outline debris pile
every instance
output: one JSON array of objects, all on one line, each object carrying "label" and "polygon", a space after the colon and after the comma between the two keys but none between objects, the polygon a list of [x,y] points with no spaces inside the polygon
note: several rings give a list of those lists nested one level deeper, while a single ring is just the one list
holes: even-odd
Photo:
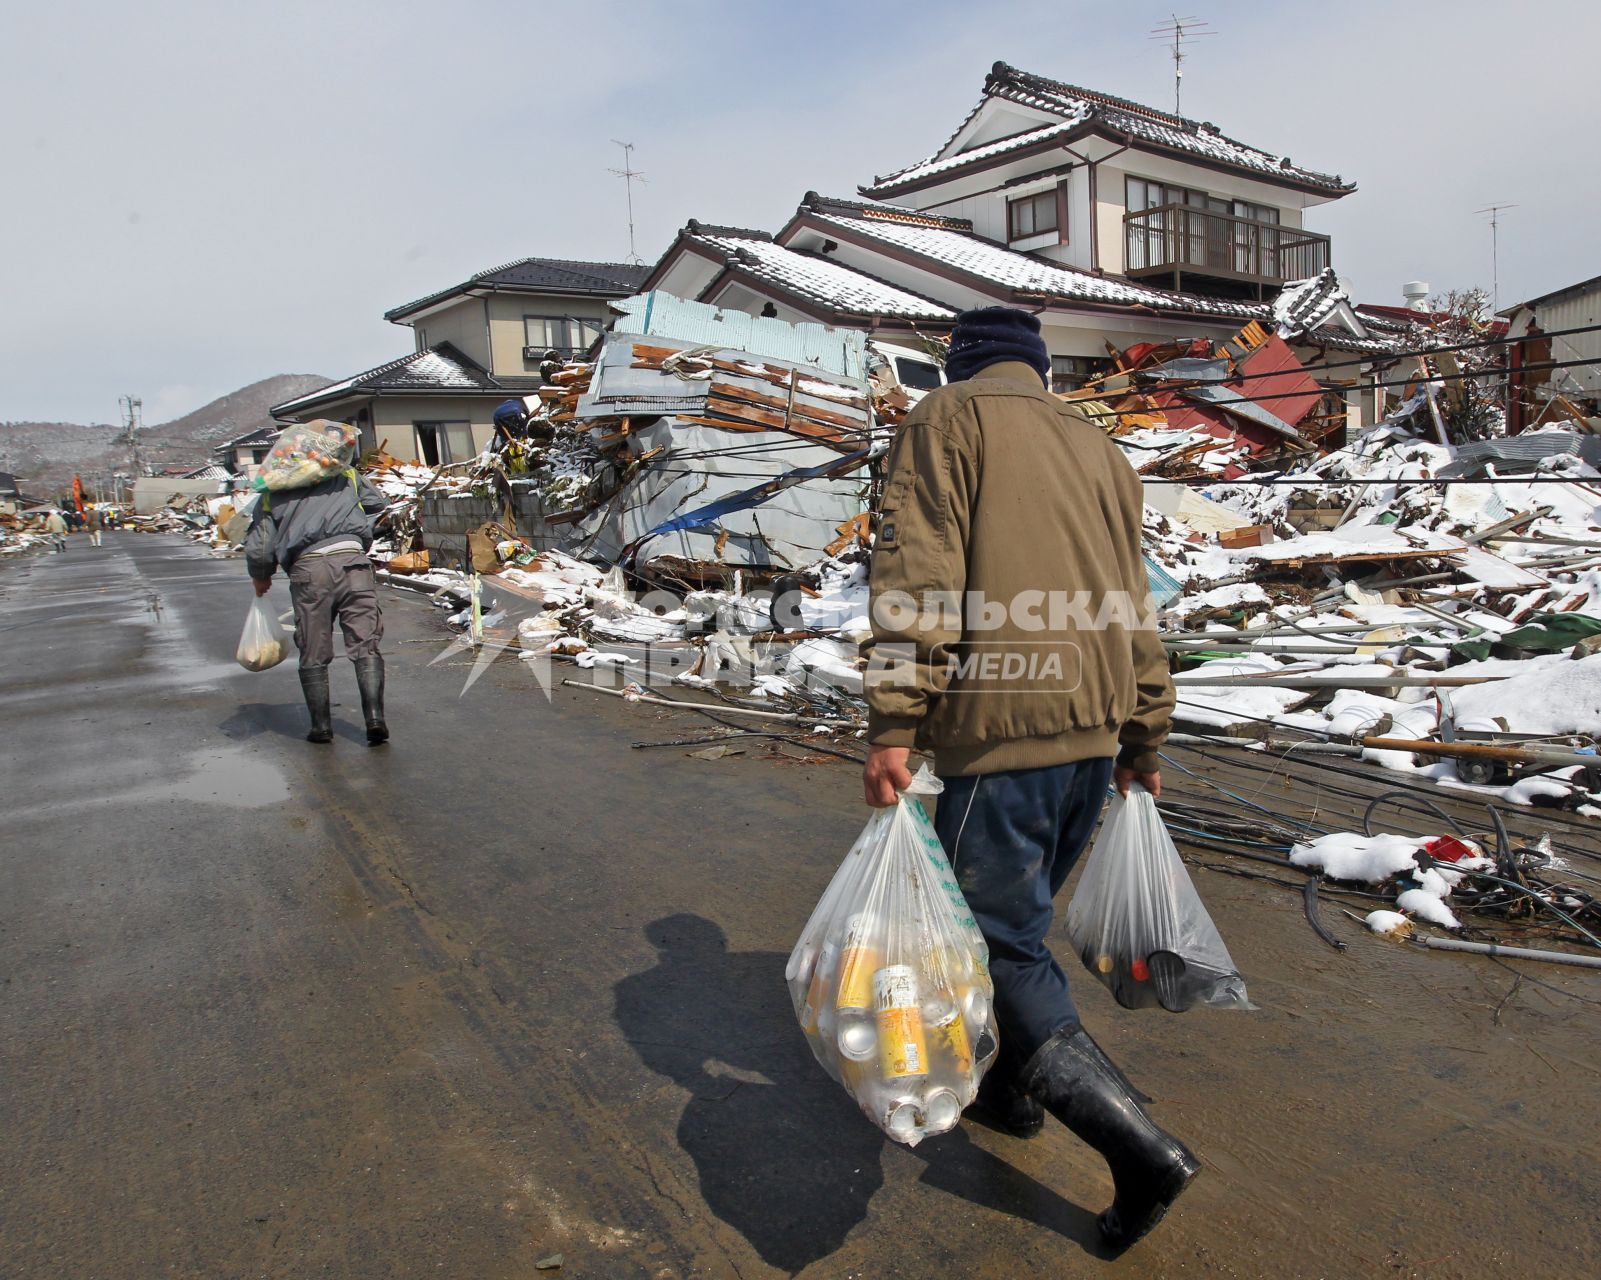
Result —
[{"label": "debris pile", "polygon": [[[1405,422],[1389,422],[1300,470],[1207,489],[1193,518],[1179,502],[1166,515],[1147,508],[1147,553],[1180,590],[1167,602],[1164,640],[1173,656],[1183,728],[1238,739],[1339,742],[1381,764],[1456,785],[1502,785],[1513,803],[1564,801],[1588,805],[1601,780],[1593,758],[1601,730],[1601,622],[1601,474],[1586,458],[1601,459],[1596,438],[1562,426],[1520,436],[1520,456],[1496,458],[1474,444],[1448,448],[1416,436]],[[1212,504],[1234,515],[1244,528],[1221,529]]]}]

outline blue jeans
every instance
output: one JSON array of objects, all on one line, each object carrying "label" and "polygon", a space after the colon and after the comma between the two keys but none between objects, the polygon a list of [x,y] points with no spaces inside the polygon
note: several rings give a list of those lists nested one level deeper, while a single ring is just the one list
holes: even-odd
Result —
[{"label": "blue jeans", "polygon": [[1043,768],[946,778],[934,823],[970,908],[990,948],[990,968],[995,988],[995,1007],[1004,1056],[1019,1068],[1059,1030],[1079,1023],[1065,974],[1044,941],[1053,916],[1053,900],[1087,847],[1105,800],[1114,762],[1109,757]]}]

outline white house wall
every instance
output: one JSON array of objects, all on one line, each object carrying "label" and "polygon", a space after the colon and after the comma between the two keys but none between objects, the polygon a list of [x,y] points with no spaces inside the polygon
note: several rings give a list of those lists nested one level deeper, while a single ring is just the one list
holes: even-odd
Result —
[{"label": "white house wall", "polygon": [[974,118],[961,130],[941,152],[942,159],[1013,136],[1058,123],[1060,118],[1048,112],[990,98]]}]

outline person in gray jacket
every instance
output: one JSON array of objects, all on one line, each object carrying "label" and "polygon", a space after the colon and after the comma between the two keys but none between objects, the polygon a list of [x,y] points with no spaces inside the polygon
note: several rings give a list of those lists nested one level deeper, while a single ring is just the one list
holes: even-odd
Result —
[{"label": "person in gray jacket", "polygon": [[333,628],[336,619],[344,634],[346,655],[353,661],[361,699],[368,743],[376,745],[389,739],[384,710],[384,663],[378,647],[384,630],[374,568],[367,554],[373,539],[373,518],[387,503],[385,495],[349,468],[337,476],[306,487],[262,493],[244,543],[247,567],[258,597],[269,592],[274,571],[281,566],[288,574],[300,660],[299,674],[312,725],[306,739],[317,744],[333,741],[328,667],[334,656]]}]

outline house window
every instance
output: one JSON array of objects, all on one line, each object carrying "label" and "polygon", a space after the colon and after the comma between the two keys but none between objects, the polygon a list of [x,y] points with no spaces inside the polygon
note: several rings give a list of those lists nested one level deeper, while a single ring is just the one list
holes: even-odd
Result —
[{"label": "house window", "polygon": [[1041,193],[1008,200],[1008,240],[1012,242],[1058,231],[1060,226],[1057,189],[1052,189]]},{"label": "house window", "polygon": [[454,462],[466,461],[476,455],[470,425],[466,422],[415,422],[414,426],[417,440],[417,456],[427,466],[440,466]]},{"label": "house window", "polygon": [[1165,211],[1128,224],[1126,271],[1173,264],[1190,267],[1222,269],[1246,275],[1277,278],[1279,274],[1279,209],[1217,196],[1204,191],[1133,177],[1126,178],[1127,211],[1131,214],[1153,209]]},{"label": "house window", "polygon": [[251,451],[251,461],[252,465],[261,465],[264,461],[269,451],[267,447],[253,448]]},{"label": "house window", "polygon": [[525,348],[536,349],[541,356],[545,350],[556,350],[565,355],[575,355],[587,349],[602,333],[601,321],[570,317],[524,316]]},{"label": "house window", "polygon": [[931,362],[902,357],[896,357],[895,368],[898,380],[903,387],[915,390],[930,390],[938,388],[942,382],[940,368]]},{"label": "house window", "polygon": [[1052,355],[1051,360],[1051,390],[1059,394],[1079,389],[1092,379],[1098,378],[1112,369],[1112,361],[1104,358]]}]

